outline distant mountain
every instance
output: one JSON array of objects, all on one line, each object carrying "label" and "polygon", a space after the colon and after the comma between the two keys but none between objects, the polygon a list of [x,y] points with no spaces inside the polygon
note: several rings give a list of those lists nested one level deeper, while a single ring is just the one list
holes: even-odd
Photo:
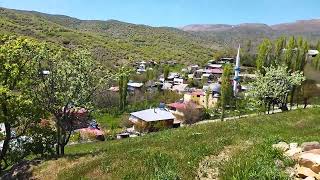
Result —
[{"label": "distant mountain", "polygon": [[229,31],[233,30],[234,31],[244,29],[259,30],[264,29],[269,31],[288,32],[295,32],[295,33],[299,32],[303,33],[312,32],[319,32],[320,30],[320,19],[314,19],[310,20],[301,20],[291,23],[276,24],[276,25],[269,26],[265,24],[255,23],[246,23],[237,25],[219,24],[198,24],[188,25],[181,28],[179,28],[185,31],[198,32],[208,32],[217,31],[215,32],[224,31]]},{"label": "distant mountain", "polygon": [[209,39],[220,44],[227,46],[236,47],[240,43],[245,43],[245,41],[252,40],[254,47],[265,38],[269,38],[274,39],[280,36],[301,36],[307,39],[314,44],[320,39],[320,19],[316,19],[312,20],[302,20],[291,23],[287,23],[274,25],[270,26],[265,24],[252,23],[248,23],[236,25],[218,24],[203,24],[188,25],[181,28],[180,29],[193,34],[201,37],[205,39]]},{"label": "distant mountain", "polygon": [[191,25],[188,25],[181,28],[182,30],[187,31],[199,32],[199,31],[203,32],[204,30],[204,32],[209,31],[219,31],[228,30],[233,27],[232,25],[222,24],[195,24]]},{"label": "distant mountain", "polygon": [[272,29],[276,31],[281,31],[295,33],[305,33],[312,32],[310,33],[316,32],[320,32],[320,19],[315,19],[311,20],[301,20],[291,23],[290,23],[279,24],[271,26]]}]

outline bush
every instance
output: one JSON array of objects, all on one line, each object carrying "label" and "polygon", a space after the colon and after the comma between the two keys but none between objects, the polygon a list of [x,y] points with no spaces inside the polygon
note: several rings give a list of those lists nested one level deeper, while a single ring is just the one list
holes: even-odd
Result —
[{"label": "bush", "polygon": [[133,124],[129,119],[129,114],[126,114],[122,115],[122,116],[120,120],[120,123],[122,127],[127,128],[129,128],[133,126]]},{"label": "bush", "polygon": [[81,136],[80,132],[76,131],[78,132],[74,132],[70,137],[69,141],[72,142],[80,142],[81,140]]},{"label": "bush", "polygon": [[182,110],[182,111],[184,115],[184,123],[187,124],[193,124],[202,120],[203,115],[203,111],[200,109],[196,107],[196,104],[190,103],[188,103],[185,108],[185,109]]}]

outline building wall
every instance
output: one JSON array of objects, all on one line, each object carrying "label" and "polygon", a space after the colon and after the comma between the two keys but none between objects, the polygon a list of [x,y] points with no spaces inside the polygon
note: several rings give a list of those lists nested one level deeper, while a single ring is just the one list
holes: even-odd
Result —
[{"label": "building wall", "polygon": [[[211,108],[215,107],[217,105],[218,99],[217,97],[212,97],[212,94],[210,94],[208,99],[208,103],[207,104],[207,100],[206,96],[200,96],[199,102],[199,106],[200,105],[206,108]],[[208,107],[207,106],[208,104]]]},{"label": "building wall", "polygon": [[136,121],[134,125],[134,129],[137,131],[144,132],[151,132],[158,131],[164,129],[172,128],[173,126],[174,119],[158,121],[156,121],[148,122],[140,119]]},{"label": "building wall", "polygon": [[212,97],[212,94],[209,94],[208,105],[208,107],[207,106],[207,100],[205,95],[200,95],[200,97],[196,96],[198,95],[187,94],[188,93],[184,94],[184,101],[186,102],[190,102],[190,101],[195,103],[206,108],[213,108],[214,107],[217,105],[218,99],[217,97]]}]

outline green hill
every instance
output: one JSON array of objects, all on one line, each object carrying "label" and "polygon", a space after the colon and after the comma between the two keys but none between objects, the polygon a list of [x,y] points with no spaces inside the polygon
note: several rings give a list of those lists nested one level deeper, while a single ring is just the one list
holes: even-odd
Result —
[{"label": "green hill", "polygon": [[50,42],[70,48],[81,47],[85,47],[91,50],[96,59],[104,63],[109,67],[131,60],[155,60],[159,61],[176,60],[183,63],[188,62],[205,62],[211,58],[217,45],[213,43],[205,41],[192,34],[175,28],[161,27],[157,28],[143,25],[136,25],[112,20],[108,21],[82,20],[65,16],[44,14],[38,12],[14,10],[0,8],[0,33],[5,33],[9,34],[14,33],[20,35],[34,37],[34,38]]},{"label": "green hill", "polygon": [[197,175],[199,163],[207,156],[217,155],[229,148],[231,153],[228,154],[229,161],[213,165],[220,168],[220,175],[222,179],[286,179],[287,177],[284,173],[284,169],[277,168],[274,162],[275,159],[283,159],[287,165],[290,165],[281,154],[271,148],[271,145],[279,141],[296,142],[301,143],[305,141],[319,141],[319,130],[320,126],[319,122],[320,110],[316,108],[305,110],[297,110],[290,112],[271,115],[258,116],[235,121],[219,122],[180,128],[146,135],[142,137],[111,141],[74,145],[68,147],[66,156],[57,160],[53,160],[47,161],[38,166],[34,167],[32,176],[39,179],[79,179],[80,177],[88,179],[194,179]]}]

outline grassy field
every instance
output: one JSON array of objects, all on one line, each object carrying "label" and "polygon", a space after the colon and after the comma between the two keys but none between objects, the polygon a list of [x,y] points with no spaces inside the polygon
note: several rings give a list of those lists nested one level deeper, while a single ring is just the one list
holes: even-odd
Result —
[{"label": "grassy field", "polygon": [[287,178],[282,169],[277,168],[274,162],[275,159],[284,159],[279,153],[270,148],[271,145],[279,141],[296,142],[300,143],[306,141],[319,141],[320,119],[320,109],[308,109],[306,110],[297,110],[290,112],[248,118],[236,121],[231,121],[212,123],[179,128],[151,134],[142,137],[113,141],[74,145],[67,148],[67,155],[63,158],[47,161],[34,168],[33,174],[36,178],[43,179],[77,179],[81,178],[86,179],[193,179],[197,176],[197,171],[199,164],[204,157],[219,154],[225,147],[232,146],[241,146],[246,142],[250,142],[250,147],[239,150],[233,153],[229,161],[219,164],[221,179],[285,179]]}]

